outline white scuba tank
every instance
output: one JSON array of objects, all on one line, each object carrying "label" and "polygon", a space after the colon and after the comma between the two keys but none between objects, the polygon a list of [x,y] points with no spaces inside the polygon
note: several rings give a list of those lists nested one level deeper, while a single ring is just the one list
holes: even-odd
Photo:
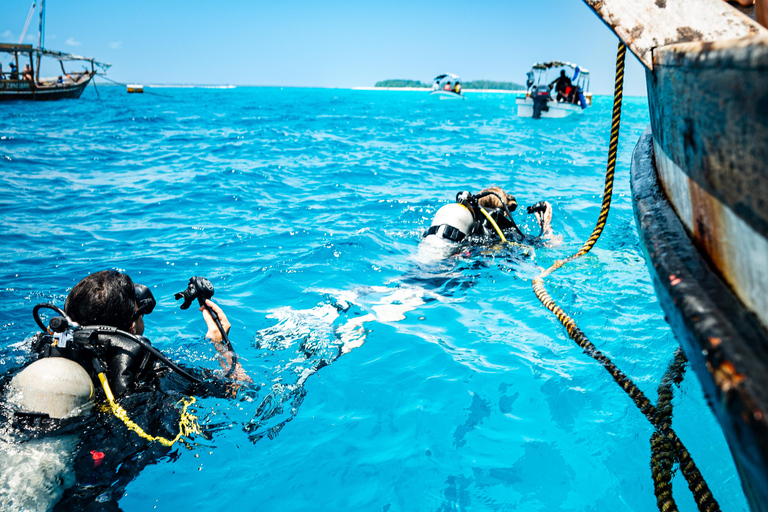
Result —
[{"label": "white scuba tank", "polygon": [[35,361],[13,377],[10,383],[8,401],[18,406],[25,412],[44,413],[55,419],[60,419],[76,413],[91,400],[95,391],[90,377],[84,368],[76,362],[60,357],[47,357]]},{"label": "white scuba tank", "polygon": [[[431,226],[436,226],[447,225],[457,229],[466,236],[469,235],[474,218],[468,208],[458,203],[450,203],[440,208],[433,219]],[[438,232],[437,237],[441,234]]]},{"label": "white scuba tank", "polygon": [[472,224],[474,219],[470,211],[462,205],[457,203],[451,203],[440,208],[433,219],[431,227],[438,227],[435,232],[426,236],[419,245],[418,251],[415,257],[416,261],[423,264],[433,264],[449,257],[457,250],[457,244],[444,236],[445,230],[447,226],[453,227],[466,236],[470,233]]}]

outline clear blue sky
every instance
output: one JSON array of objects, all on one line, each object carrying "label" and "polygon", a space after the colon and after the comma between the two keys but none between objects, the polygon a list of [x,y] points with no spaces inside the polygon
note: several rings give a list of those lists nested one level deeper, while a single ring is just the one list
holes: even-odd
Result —
[{"label": "clear blue sky", "polygon": [[[134,0],[127,2],[84,0],[46,0],[46,48],[88,56],[112,64],[108,77],[124,83],[271,85],[337,87],[372,86],[381,79],[407,78],[428,82],[439,73],[452,72],[466,80],[483,79],[523,83],[530,66],[536,61],[565,60],[585,66],[592,74],[592,91],[598,94],[612,94],[617,39],[581,0],[492,0],[474,3],[454,0],[396,0],[377,2],[342,0],[225,1],[197,0]],[[32,0],[3,0],[0,33],[1,42],[17,42]],[[634,57],[629,57],[624,94],[645,95],[644,69]],[[37,42],[37,17],[30,26],[26,42]]]}]

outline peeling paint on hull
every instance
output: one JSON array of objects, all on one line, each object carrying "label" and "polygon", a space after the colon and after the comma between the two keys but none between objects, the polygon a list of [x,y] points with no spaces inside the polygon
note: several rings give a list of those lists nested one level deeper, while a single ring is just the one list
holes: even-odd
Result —
[{"label": "peeling paint on hull", "polygon": [[654,60],[654,71],[646,71],[657,168],[666,193],[695,244],[748,309],[760,319],[764,328],[768,330],[768,111],[761,113],[761,103],[768,107],[768,36],[737,41],[703,44],[697,43],[682,44],[657,50]]},{"label": "peeling paint on hull", "polygon": [[756,36],[767,33],[765,29],[748,17],[721,0],[634,0],[630,2],[625,0],[612,1],[608,0],[583,0],[627,46],[648,69],[653,69],[653,53],[656,48],[678,43],[696,41],[713,41]]}]

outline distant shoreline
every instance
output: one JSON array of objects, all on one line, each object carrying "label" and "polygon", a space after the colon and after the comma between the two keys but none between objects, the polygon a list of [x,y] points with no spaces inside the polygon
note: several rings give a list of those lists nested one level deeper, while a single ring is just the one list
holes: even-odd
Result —
[{"label": "distant shoreline", "polygon": [[[366,90],[389,91],[407,91],[432,92],[432,88],[402,87],[352,87],[353,90]],[[490,89],[466,89],[462,88],[463,93],[469,92],[476,93],[495,93],[516,94],[525,93],[525,90]]]},{"label": "distant shoreline", "polygon": [[[323,89],[359,90],[374,91],[394,91],[431,92],[432,88],[404,87],[333,87],[311,86],[293,86],[271,85],[235,85],[229,84],[223,85],[201,84],[141,84],[146,88],[168,88],[191,89],[195,88],[206,89],[217,89],[254,88],[297,88],[306,89],[310,88]],[[525,90],[491,89],[474,89],[462,88],[462,92],[479,93],[501,93],[505,94],[516,93],[525,93]],[[99,87],[125,87],[127,84],[111,83],[99,83]]]},{"label": "distant shoreline", "polygon": [[[225,89],[248,88],[310,89],[341,90],[380,91],[399,91],[422,92],[422,93],[431,92],[431,88],[421,88],[393,87],[389,88],[383,87],[339,87],[267,85],[215,85],[193,84],[144,84],[145,89],[150,88],[169,88],[190,89],[194,88],[207,89]],[[523,90],[474,89],[473,89],[462,89],[462,92],[475,93],[521,94],[527,92]],[[99,82],[99,87],[124,87],[124,84],[112,84]],[[609,93],[593,93],[593,97],[602,96],[614,96]],[[647,95],[634,95],[633,97],[647,97]],[[625,94],[625,98],[630,96]]]}]

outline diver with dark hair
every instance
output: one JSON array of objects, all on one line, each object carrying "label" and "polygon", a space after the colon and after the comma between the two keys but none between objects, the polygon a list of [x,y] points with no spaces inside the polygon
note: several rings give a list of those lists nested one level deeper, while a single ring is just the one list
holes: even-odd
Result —
[{"label": "diver with dark hair", "polygon": [[[206,278],[192,277],[187,289],[175,295],[186,310],[196,298],[208,329],[206,335],[213,343],[220,357],[223,374],[202,368],[183,368],[158,350],[144,336],[144,316],[152,312],[157,303],[148,287],[134,283],[128,275],[109,270],[91,274],[79,282],[69,293],[63,310],[51,304],[38,304],[33,311],[34,318],[43,331],[33,338],[31,345],[33,361],[16,374],[0,378],[6,407],[0,408],[0,418],[5,426],[0,441],[18,440],[8,452],[30,450],[42,443],[49,447],[39,467],[30,467],[28,461],[40,459],[39,454],[24,456],[18,461],[0,459],[0,481],[20,481],[17,489],[3,489],[0,504],[2,509],[119,510],[117,503],[125,488],[144,467],[171,453],[171,447],[192,433],[203,434],[189,408],[197,397],[234,397],[242,386],[250,381],[239,362],[228,338],[230,324],[221,308],[211,301],[213,287]],[[28,484],[32,479],[1,477],[5,471],[19,472],[22,467],[38,475],[57,467],[59,471],[42,479],[40,490]],[[51,318],[47,327],[39,316],[42,309],[51,309],[60,315]]]}]

